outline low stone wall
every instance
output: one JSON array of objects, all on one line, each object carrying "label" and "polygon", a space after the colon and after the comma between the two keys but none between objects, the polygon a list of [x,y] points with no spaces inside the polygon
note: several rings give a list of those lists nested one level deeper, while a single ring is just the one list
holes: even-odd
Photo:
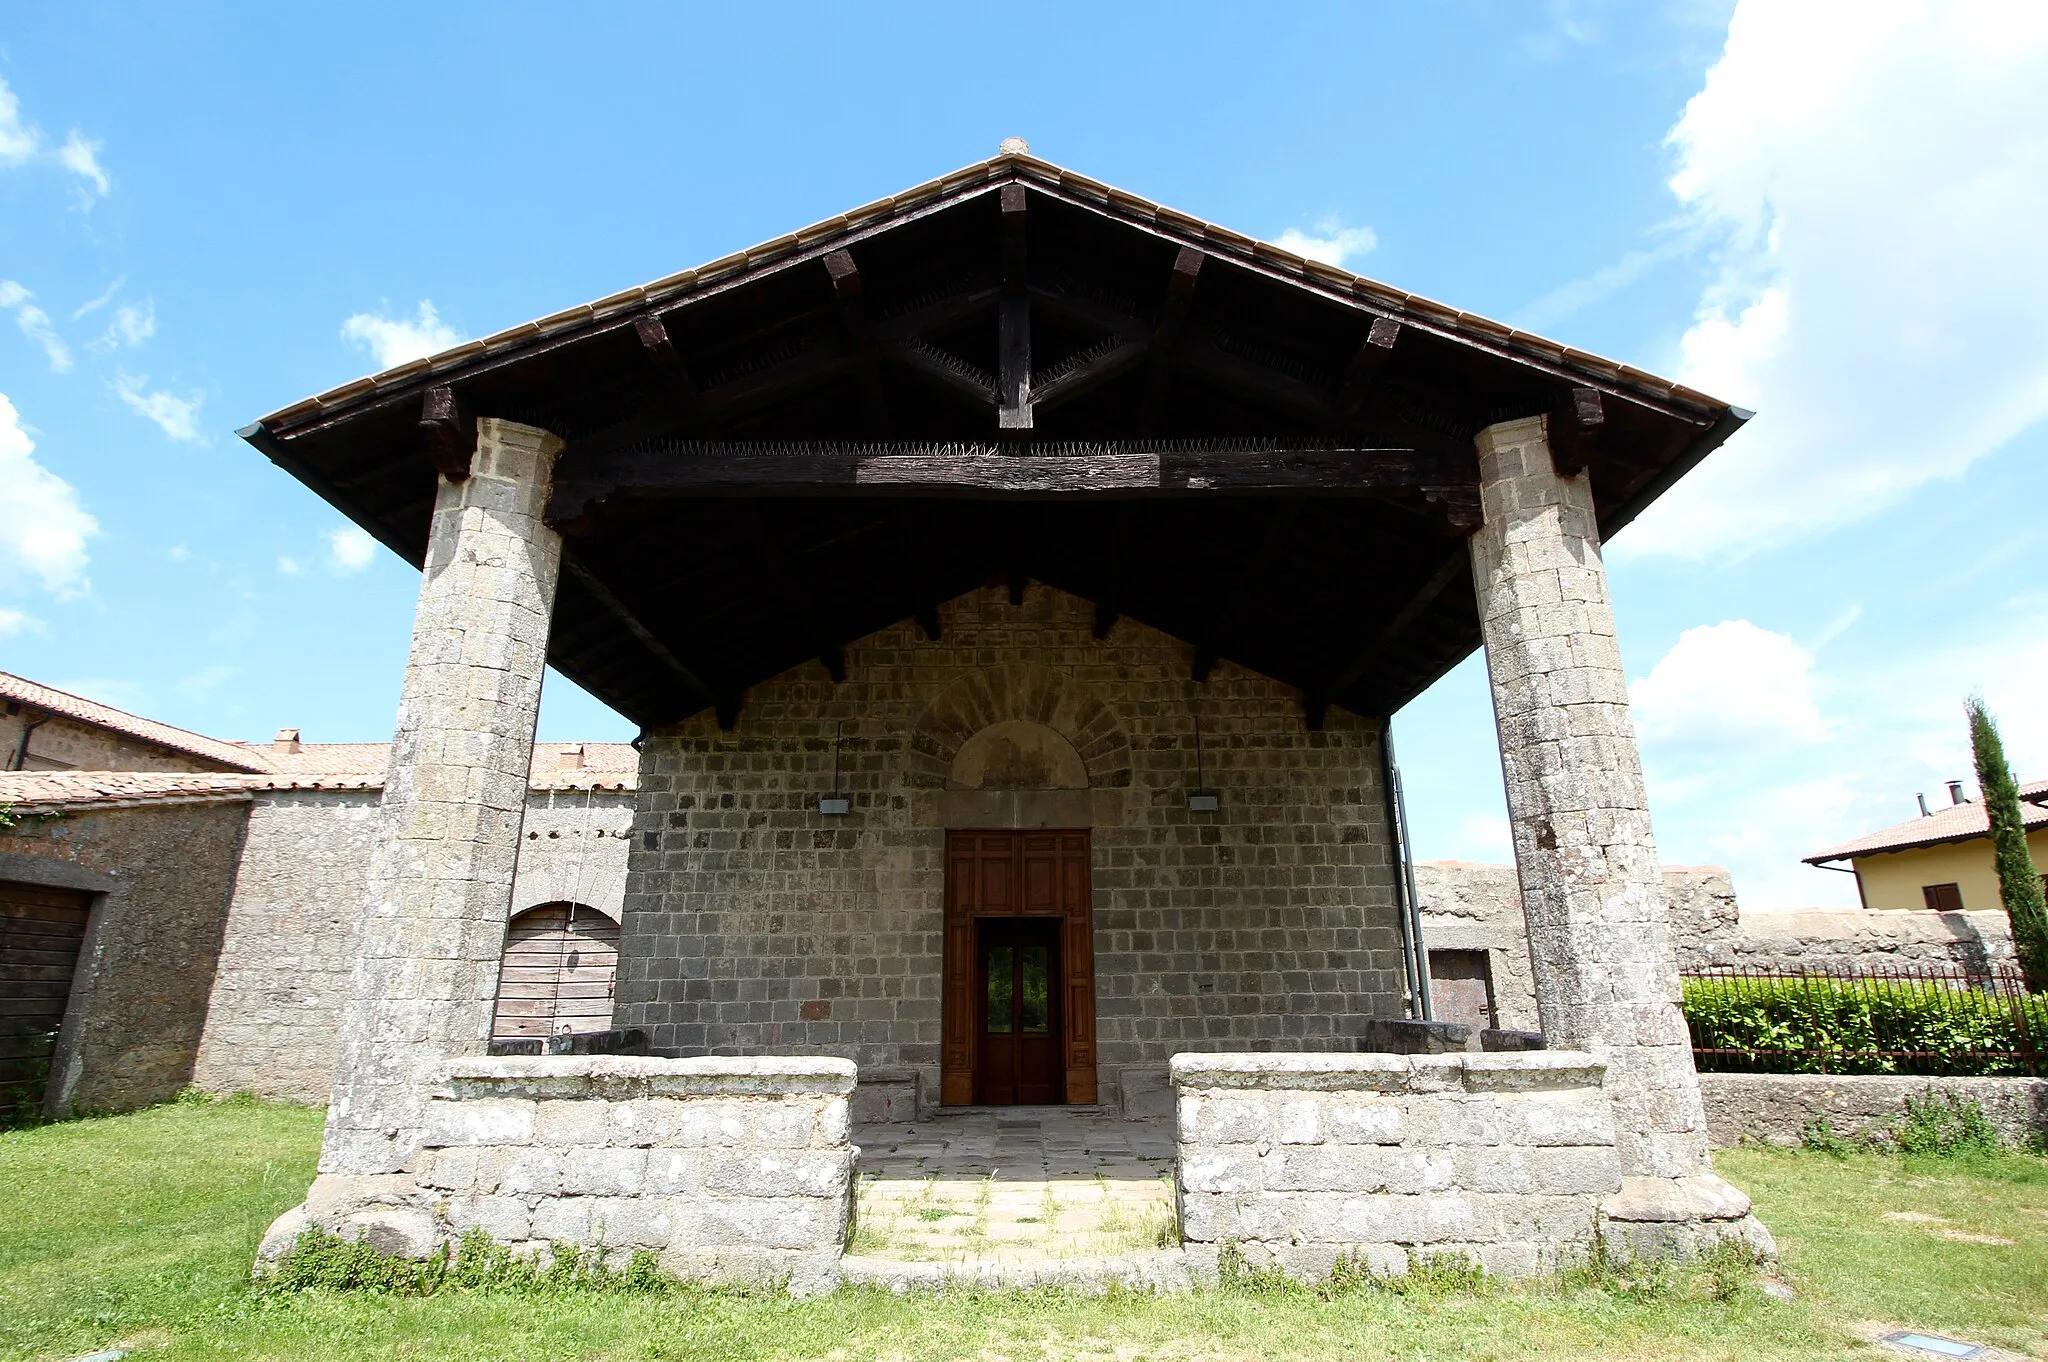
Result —
[{"label": "low stone wall", "polygon": [[356,1178],[322,1175],[297,1220],[286,1217],[266,1238],[264,1255],[275,1257],[308,1221],[366,1240],[386,1251],[421,1257],[475,1227],[517,1251],[543,1253],[571,1244],[621,1257],[642,1249],[658,1254],[664,1270],[687,1279],[785,1285],[798,1294],[831,1288],[849,1230],[856,1151],[849,1142],[849,1100],[856,1078],[852,1062],[833,1058],[698,1058],[544,1056],[453,1060],[447,1089],[430,1099],[426,1142],[411,1176]]},{"label": "low stone wall", "polygon": [[1934,1092],[1975,1100],[2007,1141],[2018,1145],[2048,1137],[2048,1078],[1936,1078],[1886,1075],[1829,1076],[1708,1073],[1700,1076],[1711,1142],[1719,1148],[1755,1140],[1781,1145],[1799,1145],[1803,1127],[1825,1115],[1833,1132],[1844,1139],[1881,1135],[1905,1109],[1906,1100]]},{"label": "low stone wall", "polygon": [[1277,1264],[1301,1280],[1320,1280],[1342,1257],[1353,1256],[1378,1272],[1405,1272],[1412,1254],[1461,1253],[1500,1277],[1524,1277],[1586,1251],[1603,1200],[1622,1189],[1602,1060],[1570,1051],[1494,1054],[1181,1054],[1171,1062],[1177,1096],[1178,1186],[1182,1231],[1191,1251],[1236,1243],[1249,1259]]}]

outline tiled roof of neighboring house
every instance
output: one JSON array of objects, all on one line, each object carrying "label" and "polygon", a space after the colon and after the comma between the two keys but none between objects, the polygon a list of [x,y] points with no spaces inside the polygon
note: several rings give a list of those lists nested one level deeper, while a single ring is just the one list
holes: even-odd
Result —
[{"label": "tiled roof of neighboring house", "polygon": [[341,789],[374,789],[379,781],[345,777],[321,781],[292,781],[265,774],[215,773],[28,771],[0,773],[0,806],[30,812],[36,809],[87,806],[114,807],[145,803],[203,802],[246,799],[259,790],[310,788]]},{"label": "tiled roof of neighboring house", "polygon": [[753,269],[871,231],[877,224],[915,214],[937,200],[1003,177],[1018,176],[1046,184],[1128,219],[1200,238],[1207,250],[1295,277],[1311,286],[1364,299],[1411,322],[1499,352],[1516,353],[1633,389],[1647,396],[1706,407],[1719,406],[1717,399],[1641,370],[1540,337],[1306,257],[1164,206],[1007,146],[997,156],[726,257],[358,379],[271,413],[257,424],[270,427],[334,412],[387,388],[589,326],[647,306],[710,291]]},{"label": "tiled roof of neighboring house", "polygon": [[[1839,845],[1803,859],[1808,865],[1903,850],[1959,842],[1989,836],[1988,820],[1981,803],[1969,802],[1944,807],[1932,813]],[[2024,826],[2030,830],[2048,826],[2048,790],[2048,780],[2020,785],[2021,808]]]},{"label": "tiled roof of neighboring house", "polygon": [[221,741],[139,716],[0,671],[0,698],[149,743],[246,771],[260,771],[266,768],[241,744]]},{"label": "tiled roof of neighboring house", "polygon": [[[181,773],[51,771],[0,772],[0,806],[28,810],[47,807],[115,806],[139,803],[242,799],[261,791],[314,790],[369,790],[382,788],[388,758],[389,744],[300,744],[295,752],[274,744],[237,744],[245,753],[270,765],[272,770],[248,773]],[[541,744],[535,746],[530,788],[540,792],[623,791],[637,788],[637,752],[628,744]]]}]

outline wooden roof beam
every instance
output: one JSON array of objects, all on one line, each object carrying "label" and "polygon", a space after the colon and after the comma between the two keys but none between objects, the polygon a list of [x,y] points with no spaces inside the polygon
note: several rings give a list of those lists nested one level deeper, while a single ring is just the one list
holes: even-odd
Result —
[{"label": "wooden roof beam", "polygon": [[1599,450],[1606,420],[1602,395],[1598,390],[1585,387],[1572,388],[1550,415],[1546,431],[1556,471],[1562,476],[1571,477],[1582,473]]},{"label": "wooden roof beam", "polygon": [[635,319],[634,328],[644,354],[658,378],[664,401],[676,417],[686,420],[693,415],[696,404],[696,389],[660,315],[649,314]]},{"label": "wooden roof beam", "polygon": [[1034,425],[1032,381],[1031,318],[1026,259],[1027,195],[1022,183],[1006,183],[999,192],[1002,223],[1002,292],[999,305],[998,370],[998,429],[1004,432],[1028,432]]},{"label": "wooden roof beam", "polygon": [[1186,326],[1205,256],[1198,248],[1183,245],[1178,251],[1168,274],[1166,300],[1159,323],[1152,331],[1150,352],[1153,360],[1146,398],[1144,422],[1147,431],[1157,432],[1163,426],[1171,375],[1169,360]]},{"label": "wooden roof beam", "polygon": [[441,475],[454,482],[464,481],[469,475],[476,442],[476,429],[473,415],[466,408],[450,385],[437,385],[427,389],[424,394],[419,425],[433,463]]},{"label": "wooden roof beam", "polygon": [[1347,418],[1354,416],[1377,381],[1378,375],[1392,353],[1402,331],[1402,325],[1394,319],[1379,317],[1373,319],[1368,334],[1348,372],[1338,399],[1338,406]]},{"label": "wooden roof beam", "polygon": [[1343,496],[1403,491],[1477,506],[1476,472],[1457,461],[1428,451],[1325,447],[1092,447],[904,446],[669,445],[583,457],[559,473],[547,514],[552,524],[576,520],[595,502],[625,497],[909,495],[1031,499],[1066,496],[1191,497],[1276,493]]},{"label": "wooden roof beam", "polygon": [[826,254],[822,260],[832,287],[839,320],[847,342],[859,356],[860,389],[863,414],[871,431],[880,434],[889,425],[886,396],[881,385],[878,358],[862,297],[863,283],[858,267],[850,252],[843,249]]}]

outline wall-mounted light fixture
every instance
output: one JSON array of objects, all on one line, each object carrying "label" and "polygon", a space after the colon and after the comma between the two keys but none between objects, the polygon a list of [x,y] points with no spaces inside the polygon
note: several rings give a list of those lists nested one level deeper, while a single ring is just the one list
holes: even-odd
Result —
[{"label": "wall-mounted light fixture", "polygon": [[840,792],[841,724],[835,722],[834,753],[834,772],[831,793],[821,796],[819,802],[819,813],[830,816],[843,816],[850,813],[850,797]]},{"label": "wall-mounted light fixture", "polygon": [[1220,795],[1218,791],[1205,787],[1203,776],[1203,755],[1200,721],[1198,715],[1195,720],[1194,734],[1197,769],[1195,787],[1190,789],[1187,796],[1187,808],[1192,812],[1214,813],[1220,809]]}]

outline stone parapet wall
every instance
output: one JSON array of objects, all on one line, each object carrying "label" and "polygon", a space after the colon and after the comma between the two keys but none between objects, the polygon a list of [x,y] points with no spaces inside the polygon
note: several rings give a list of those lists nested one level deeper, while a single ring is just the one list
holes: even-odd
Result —
[{"label": "stone parapet wall", "polygon": [[309,1221],[404,1256],[424,1256],[475,1228],[519,1252],[545,1255],[571,1245],[621,1259],[639,1250],[656,1253],[664,1270],[686,1279],[785,1285],[801,1293],[830,1287],[850,1228],[855,1150],[849,1142],[849,1103],[856,1071],[846,1060],[802,1057],[677,1059],[566,1056],[451,1060],[448,1083],[427,1102],[426,1125],[413,1177],[321,1177],[298,1220],[282,1220],[266,1243],[272,1257]]},{"label": "stone parapet wall", "polygon": [[[1908,965],[1960,966],[1974,969],[2015,964],[2009,925],[2002,912],[1863,911],[1858,910],[1741,911],[1729,873],[1718,866],[1665,866],[1660,869],[1680,971],[1735,967],[1770,969],[1851,969]],[[1424,946],[1433,950],[1484,950],[1488,953],[1499,1026],[1515,1029],[1540,1030],[1529,963],[1526,925],[1515,868],[1509,865],[1440,861],[1415,865]]]},{"label": "stone parapet wall", "polygon": [[1809,1124],[1825,1117],[1834,1135],[1846,1139],[1883,1138],[1893,1121],[1905,1112],[1907,1101],[1938,1094],[1976,1102],[2005,1141],[2021,1146],[2048,1138],[2048,1079],[1939,1077],[1896,1075],[1793,1075],[1712,1073],[1700,1075],[1712,1143],[1725,1148],[1751,1140],[1796,1147]]},{"label": "stone parapet wall", "polygon": [[1181,1225],[1189,1247],[1237,1245],[1251,1260],[1273,1262],[1304,1281],[1323,1278],[1340,1258],[1353,1257],[1378,1272],[1405,1272],[1413,1255],[1460,1253],[1500,1276],[1524,1277],[1586,1252],[1604,1198],[1621,1191],[1622,1181],[1603,1063],[1590,1055],[1562,1052],[1445,1055],[1185,1054],[1174,1057]]}]

